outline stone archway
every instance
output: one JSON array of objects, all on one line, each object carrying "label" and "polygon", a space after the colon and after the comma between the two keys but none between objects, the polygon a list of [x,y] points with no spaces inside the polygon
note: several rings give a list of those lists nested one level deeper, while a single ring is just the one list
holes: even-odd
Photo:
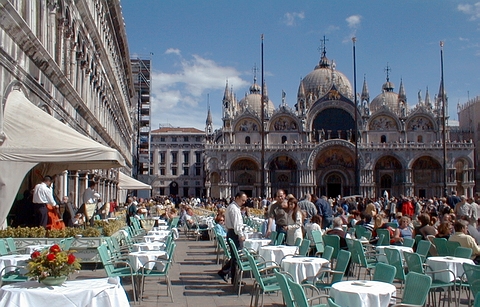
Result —
[{"label": "stone archway", "polygon": [[287,156],[278,156],[272,160],[269,164],[270,180],[272,191],[276,191],[279,189],[283,189],[287,194],[290,193],[294,194],[298,191],[294,191],[291,186],[293,185],[295,186],[298,181],[297,178],[297,164],[291,157]]},{"label": "stone archway", "polygon": [[256,162],[250,159],[246,158],[242,158],[234,162],[231,167],[232,182],[236,184],[236,187],[233,187],[233,191],[241,191],[245,192],[249,196],[256,196],[256,185],[258,185],[258,181],[257,178],[259,174],[259,167]]},{"label": "stone archway", "polygon": [[387,155],[380,158],[376,163],[374,169],[374,180],[377,184],[376,193],[377,196],[383,195],[386,190],[389,195],[398,196],[403,194],[403,190],[402,186],[404,181],[403,177],[402,165],[396,157]]},{"label": "stone archway", "polygon": [[334,197],[341,195],[352,195],[353,193],[355,184],[354,179],[355,157],[353,151],[346,147],[335,145],[326,148],[319,152],[315,160],[315,165],[318,191],[316,192],[320,195],[326,195]]},{"label": "stone archway", "polygon": [[436,160],[429,156],[423,156],[414,161],[412,167],[412,171],[414,187],[414,194],[421,197],[432,197],[436,195],[442,195],[442,186],[443,180],[442,176],[443,172],[441,164]]}]

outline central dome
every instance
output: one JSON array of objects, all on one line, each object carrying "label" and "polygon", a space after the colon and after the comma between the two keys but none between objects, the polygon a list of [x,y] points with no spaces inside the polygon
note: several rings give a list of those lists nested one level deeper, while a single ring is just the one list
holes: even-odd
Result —
[{"label": "central dome", "polygon": [[304,88],[304,92],[307,98],[312,94],[312,97],[316,100],[328,93],[334,83],[338,91],[344,96],[349,98],[353,98],[352,93],[352,87],[347,77],[340,72],[335,70],[335,64],[330,65],[325,55],[324,54],[319,64],[315,68],[315,70],[309,73],[301,82]]},{"label": "central dome", "polygon": [[[239,103],[239,106],[244,109],[248,108],[249,109],[255,111],[259,115],[261,114],[262,106],[262,102],[261,87],[255,81],[250,88],[250,94],[246,95]],[[275,108],[273,102],[269,99],[268,99],[268,95],[266,89],[266,85],[264,93],[268,101],[267,100],[265,108],[266,114],[264,115],[268,116],[272,115]]]}]

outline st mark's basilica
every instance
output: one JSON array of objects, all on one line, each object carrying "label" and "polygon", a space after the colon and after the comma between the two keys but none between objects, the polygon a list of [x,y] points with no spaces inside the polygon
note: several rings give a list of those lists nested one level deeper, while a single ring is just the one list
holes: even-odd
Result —
[{"label": "st mark's basilica", "polygon": [[[419,91],[417,103],[412,107],[407,102],[406,91],[401,80],[397,92],[387,73],[386,82],[372,90],[375,96],[370,100],[370,91],[364,79],[357,109],[355,105],[352,84],[346,76],[336,69],[336,64],[328,59],[324,48],[318,65],[300,81],[295,107],[288,106],[283,99],[278,108],[269,100],[266,84],[264,90],[264,177],[261,173],[262,139],[262,102],[261,87],[255,77],[248,94],[239,101],[227,81],[223,99],[222,127],[214,131],[210,110],[206,122],[207,143],[205,149],[206,193],[212,197],[228,197],[241,190],[254,197],[262,197],[262,178],[264,178],[265,194],[271,197],[279,187],[297,196],[307,193],[330,196],[359,194],[369,197],[381,197],[385,191],[397,197],[401,195],[430,197],[443,195],[445,177],[447,190],[470,196],[474,193],[474,146],[467,136],[449,127],[443,132],[443,101],[447,102],[446,92],[440,87],[438,94],[432,99],[427,91],[423,97]],[[444,177],[444,159],[446,163],[446,174]],[[443,140],[444,133],[446,137],[445,147]],[[446,146],[446,160],[443,154]]]}]

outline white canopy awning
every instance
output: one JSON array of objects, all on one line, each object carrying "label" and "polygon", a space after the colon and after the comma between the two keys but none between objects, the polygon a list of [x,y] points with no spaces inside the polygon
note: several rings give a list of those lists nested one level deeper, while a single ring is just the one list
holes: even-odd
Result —
[{"label": "white canopy awning", "polygon": [[151,185],[146,184],[135,179],[121,172],[119,172],[119,182],[118,187],[119,189],[128,190],[150,190],[152,189]]},{"label": "white canopy awning", "polygon": [[23,179],[28,171],[41,162],[46,164],[49,174],[54,174],[66,170],[72,170],[114,168],[123,166],[125,161],[118,151],[101,144],[82,134],[51,116],[36,106],[27,99],[21,91],[14,90],[7,97],[2,118],[0,112],[0,138],[4,132],[5,138],[3,144],[0,139],[0,225],[3,225]]}]

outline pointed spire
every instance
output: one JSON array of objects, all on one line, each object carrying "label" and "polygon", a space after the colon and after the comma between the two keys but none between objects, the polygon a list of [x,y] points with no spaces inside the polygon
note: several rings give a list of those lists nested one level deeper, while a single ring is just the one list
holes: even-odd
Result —
[{"label": "pointed spire", "polygon": [[425,104],[427,107],[431,107],[430,97],[428,87],[426,89],[425,100]]},{"label": "pointed spire", "polygon": [[368,87],[366,79],[366,75],[364,75],[364,79],[362,91],[361,96],[361,100],[362,102],[365,101],[369,102],[370,99]]},{"label": "pointed spire", "polygon": [[212,125],[213,122],[212,117],[212,116],[209,103],[208,104],[208,111],[207,115],[206,124],[207,126]]},{"label": "pointed spire", "polygon": [[387,67],[385,68],[386,76],[386,83],[383,84],[382,89],[385,92],[393,92],[394,86],[394,84],[393,83],[389,81],[389,74],[391,70],[392,69],[388,66],[388,62],[387,64]]},{"label": "pointed spire", "polygon": [[316,69],[321,68],[328,68],[330,65],[328,58],[326,56],[326,42],[329,40],[327,39],[326,38],[324,34],[323,39],[324,40],[321,40],[322,45],[321,48],[318,49],[321,50],[322,55],[318,65],[314,68]]},{"label": "pointed spire", "polygon": [[402,78],[400,84],[399,88],[398,99],[405,102],[407,101],[406,93],[404,87],[403,83],[403,79]]},{"label": "pointed spire", "polygon": [[302,98],[306,98],[305,93],[305,88],[303,83],[303,79],[302,81],[301,79],[300,84],[298,91],[297,96],[299,99]]},{"label": "pointed spire", "polygon": [[230,95],[228,87],[228,78],[226,81],[225,91],[224,92],[223,101],[228,101],[230,99]]}]

